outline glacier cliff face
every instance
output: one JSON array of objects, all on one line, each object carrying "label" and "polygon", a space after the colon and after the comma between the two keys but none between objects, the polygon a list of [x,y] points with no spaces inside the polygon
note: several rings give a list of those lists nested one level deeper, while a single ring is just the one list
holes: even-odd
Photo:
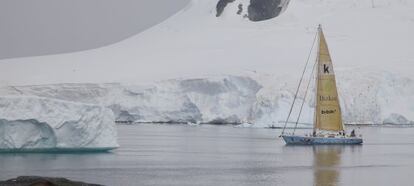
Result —
[{"label": "glacier cliff face", "polygon": [[261,87],[256,81],[248,77],[234,76],[223,76],[211,78],[175,79],[162,81],[146,86],[115,84],[64,84],[32,86],[6,87],[0,88],[0,95],[24,95],[28,96],[32,95],[70,101],[104,105],[111,109],[114,113],[117,121],[154,122],[190,122],[213,123],[238,123],[249,120],[251,105],[256,101],[256,94]]},{"label": "glacier cliff face", "polygon": [[[350,124],[410,124],[414,119],[414,108],[410,103],[414,101],[414,80],[397,74],[384,71],[374,72],[361,69],[336,70],[339,94],[344,122]],[[272,77],[258,78],[258,81],[264,88],[259,91],[257,95],[257,100],[253,108],[253,113],[256,123],[263,125],[269,124],[272,122],[281,123],[286,119],[290,106],[293,101],[294,94],[297,84],[292,77]],[[310,91],[307,96],[299,123],[306,125],[310,125],[313,121],[313,116],[315,100],[314,93],[314,84],[310,84]],[[304,87],[301,88],[298,100],[293,109],[291,122],[296,122],[300,106],[303,101],[304,91]]]},{"label": "glacier cliff face", "polygon": [[5,97],[0,97],[0,151],[19,151],[42,150],[68,150],[72,149],[81,150],[103,150],[112,149],[117,147],[116,131],[113,114],[110,110],[104,107],[100,106],[56,100],[48,98],[21,96],[7,96]]},{"label": "glacier cliff face", "polygon": [[[103,105],[111,109],[115,115],[115,121],[152,122],[234,123],[253,123],[260,128],[271,125],[280,126],[285,120],[292,102],[298,78],[294,76],[286,76],[252,73],[247,73],[243,76],[222,76],[210,77],[171,79],[144,86],[121,84],[65,84],[30,86],[6,87],[0,88],[0,95],[32,95],[57,99]],[[337,79],[343,115],[345,123],[360,124],[407,124],[414,120],[414,109],[410,104],[414,99],[414,81],[408,78],[388,72],[369,72],[359,69],[337,70]],[[299,123],[304,126],[309,126],[313,120],[314,94],[314,84],[311,84]],[[301,88],[298,100],[293,110],[291,122],[296,122],[300,105],[303,101],[304,87]]]}]

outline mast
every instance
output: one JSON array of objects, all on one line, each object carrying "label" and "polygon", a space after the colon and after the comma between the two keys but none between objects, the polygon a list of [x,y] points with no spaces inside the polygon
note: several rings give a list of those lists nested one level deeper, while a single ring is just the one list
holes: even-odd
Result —
[{"label": "mast", "polygon": [[316,90],[315,97],[315,105],[314,116],[314,120],[313,133],[315,134],[317,130],[317,124],[318,120],[317,119],[318,101],[318,95],[317,90],[318,92],[319,76],[319,68],[320,64],[319,63],[320,45],[320,34],[322,30],[321,25],[320,23],[318,26],[317,37],[318,35],[318,45],[316,59],[317,68],[317,72],[315,74],[315,86]]},{"label": "mast", "polygon": [[318,28],[319,42],[319,46],[317,56],[317,63],[316,86],[316,103],[314,123],[314,131],[318,130],[339,131],[345,130],[342,123],[342,116],[340,107],[339,102],[337,89],[336,82],[332,61],[330,56],[328,47],[320,24]]}]

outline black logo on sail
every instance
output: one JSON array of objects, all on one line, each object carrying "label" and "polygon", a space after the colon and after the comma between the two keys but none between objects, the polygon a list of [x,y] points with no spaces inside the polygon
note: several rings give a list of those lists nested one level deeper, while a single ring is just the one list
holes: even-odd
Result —
[{"label": "black logo on sail", "polygon": [[321,110],[321,114],[332,114],[336,112],[336,110]]},{"label": "black logo on sail", "polygon": [[323,71],[325,74],[329,74],[330,73],[329,70],[329,66],[325,64],[323,64]]},{"label": "black logo on sail", "polygon": [[337,99],[337,97],[335,96],[325,96],[321,95],[320,97],[319,95],[319,100],[322,101],[336,101]]}]

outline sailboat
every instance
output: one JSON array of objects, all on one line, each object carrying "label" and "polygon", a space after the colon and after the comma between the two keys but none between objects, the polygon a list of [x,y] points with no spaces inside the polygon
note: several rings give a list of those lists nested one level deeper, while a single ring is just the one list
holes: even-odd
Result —
[{"label": "sailboat", "polygon": [[[317,34],[318,38],[318,51],[312,74],[316,69],[315,79],[316,87],[316,104],[314,114],[313,134],[303,136],[292,134],[285,134],[284,132],[296,98],[297,98],[298,91],[303,78],[304,73],[303,73],[289,115],[282,132],[281,136],[288,145],[294,144],[297,145],[308,145],[331,144],[362,144],[363,140],[361,136],[356,136],[354,129],[349,136],[345,134],[345,128],[342,119],[341,109],[340,107],[336,82],[333,66],[327,43],[323,33],[321,25],[319,25]],[[303,101],[301,109],[298,118],[298,122],[302,110],[304,101]],[[306,94],[308,90],[306,90],[305,97],[306,99]],[[310,81],[309,81],[307,89],[308,89]]]}]

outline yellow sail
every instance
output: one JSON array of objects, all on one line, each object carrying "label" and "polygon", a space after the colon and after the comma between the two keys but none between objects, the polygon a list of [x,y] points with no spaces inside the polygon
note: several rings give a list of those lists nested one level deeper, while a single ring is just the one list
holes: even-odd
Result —
[{"label": "yellow sail", "polygon": [[334,73],[333,66],[326,41],[321,27],[319,27],[319,43],[318,62],[317,82],[316,104],[315,115],[315,129],[322,130],[336,131],[340,131],[344,130],[342,119],[341,111],[339,103],[337,90],[335,77]]}]

